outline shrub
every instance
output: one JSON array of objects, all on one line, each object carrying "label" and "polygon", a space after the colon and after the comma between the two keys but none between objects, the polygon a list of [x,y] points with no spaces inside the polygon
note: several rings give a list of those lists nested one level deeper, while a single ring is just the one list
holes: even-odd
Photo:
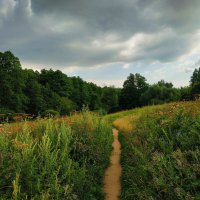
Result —
[{"label": "shrub", "polygon": [[59,112],[52,109],[50,109],[46,110],[44,113],[43,111],[42,117],[49,117],[47,118],[58,117],[60,115]]},{"label": "shrub", "polygon": [[3,122],[13,122],[14,120],[14,116],[15,116],[14,112],[8,109],[4,108],[0,108],[0,114],[4,114],[1,116],[0,117],[0,123]]},{"label": "shrub", "polygon": [[62,97],[60,100],[60,114],[63,115],[68,115],[73,111],[76,109],[76,104],[72,101],[69,99],[65,97]]}]

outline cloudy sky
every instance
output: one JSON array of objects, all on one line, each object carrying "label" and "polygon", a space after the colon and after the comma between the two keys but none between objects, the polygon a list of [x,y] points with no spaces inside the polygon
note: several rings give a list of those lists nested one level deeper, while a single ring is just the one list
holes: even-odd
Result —
[{"label": "cloudy sky", "polygon": [[37,69],[48,68],[59,69],[70,76],[80,76],[85,80],[94,82],[100,85],[109,85],[122,86],[123,82],[130,73],[139,73],[146,77],[149,83],[154,83],[162,79],[170,81],[176,86],[183,86],[188,85],[190,77],[194,68],[199,66],[200,61],[200,1],[198,0],[55,0],[0,0],[0,51],[11,50],[20,60],[23,68],[30,68]]}]

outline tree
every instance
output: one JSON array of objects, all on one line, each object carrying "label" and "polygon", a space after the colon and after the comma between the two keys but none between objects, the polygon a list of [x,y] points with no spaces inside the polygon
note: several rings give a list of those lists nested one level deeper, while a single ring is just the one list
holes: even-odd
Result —
[{"label": "tree", "polygon": [[98,86],[93,83],[89,83],[88,88],[88,90],[90,94],[90,102],[89,106],[90,110],[98,110],[102,108],[102,104],[101,99],[103,89],[102,88]]},{"label": "tree", "polygon": [[60,100],[60,107],[59,111],[60,109],[60,114],[63,115],[69,115],[70,113],[71,112],[75,110],[76,108],[76,104],[72,101],[66,97],[61,97]]},{"label": "tree", "polygon": [[23,111],[25,108],[24,106],[27,100],[25,95],[24,95],[23,91],[25,87],[24,81],[25,81],[23,74],[23,72],[19,59],[13,55],[10,51],[6,51],[8,52],[2,53],[0,51],[0,107],[6,108],[14,111],[17,112]]},{"label": "tree", "polygon": [[19,59],[10,52],[8,51],[3,53],[0,52],[0,110],[3,112],[25,112],[37,115],[42,113],[46,110],[52,109],[59,112],[62,115],[69,114],[73,109],[81,110],[84,105],[89,107],[90,110],[98,110],[103,109],[109,112],[113,112],[119,109],[129,109],[144,105],[161,103],[179,100],[189,100],[196,97],[200,94],[200,69],[195,69],[190,81],[190,87],[177,89],[173,87],[172,83],[165,82],[164,80],[159,81],[158,83],[150,86],[146,83],[146,78],[138,74],[130,74],[125,81],[122,89],[111,87],[106,87],[102,88],[94,84],[84,81],[79,77],[70,77],[58,70],[55,71],[51,69],[47,70],[44,69],[40,72],[27,69],[22,69]]},{"label": "tree", "polygon": [[98,93],[92,92],[91,94],[91,98],[89,108],[92,110],[97,110],[101,109],[101,100],[100,95],[96,94]]},{"label": "tree", "polygon": [[189,87],[181,87],[180,90],[180,100],[184,101],[188,101],[192,99],[191,92],[191,86],[187,86]]},{"label": "tree", "polygon": [[25,68],[24,73],[26,77],[26,87],[24,91],[28,99],[27,103],[27,107],[26,112],[30,113],[31,114],[36,114],[36,115],[43,112],[45,109],[45,103],[43,97],[42,90],[43,86],[38,82],[39,77],[39,73],[36,71],[35,73],[34,71],[29,69],[29,70],[26,69]]},{"label": "tree", "polygon": [[48,70],[43,69],[42,71],[41,69],[41,73],[39,77],[39,82],[43,85],[45,86],[47,84],[49,85],[50,89],[56,93],[60,96],[65,97],[70,97],[71,94],[73,89],[71,80],[67,75],[63,73],[59,70],[53,71],[52,69]]},{"label": "tree", "polygon": [[49,109],[54,109],[52,110],[60,111],[60,98],[61,98],[56,92],[52,91],[49,85],[47,83],[47,85],[42,87],[42,91],[43,97],[45,103],[43,108],[42,111]]},{"label": "tree", "polygon": [[199,69],[195,69],[192,76],[191,77],[190,82],[191,86],[193,86],[198,83],[200,83],[200,67]]},{"label": "tree", "polygon": [[117,110],[118,106],[118,90],[117,92],[116,88],[112,87],[104,87],[103,90],[102,97],[102,101],[103,107],[107,112],[111,112]]},{"label": "tree", "polygon": [[89,92],[89,85],[81,79],[79,83],[80,89],[80,98],[81,108],[84,106],[82,105],[89,106],[90,102],[91,94]]},{"label": "tree", "polygon": [[76,103],[78,111],[79,110],[83,109],[82,108],[82,103],[80,93],[81,93],[80,84],[81,79],[78,77],[72,77],[72,79],[73,89],[72,93],[70,97],[71,100]]},{"label": "tree", "polygon": [[124,109],[128,109],[136,107],[142,105],[140,100],[142,93],[143,93],[147,90],[148,86],[148,85],[146,82],[146,81],[145,77],[144,77],[139,74],[131,74],[126,78],[128,79],[124,82],[122,90],[121,90],[119,102],[121,108]]},{"label": "tree", "polygon": [[164,80],[158,81],[158,84],[157,82],[158,86],[169,88],[173,88],[173,84],[170,82],[171,83],[167,82],[166,82]]},{"label": "tree", "polygon": [[191,77],[190,83],[191,89],[191,95],[194,100],[195,98],[199,97],[200,91],[200,67],[199,69],[195,69],[192,76]]},{"label": "tree", "polygon": [[143,101],[143,105],[149,105],[160,104],[169,102],[174,101],[176,101],[180,99],[180,90],[173,88],[167,84],[160,84],[160,82],[157,82],[159,83],[149,86],[148,89],[142,94],[141,99],[142,103]]}]

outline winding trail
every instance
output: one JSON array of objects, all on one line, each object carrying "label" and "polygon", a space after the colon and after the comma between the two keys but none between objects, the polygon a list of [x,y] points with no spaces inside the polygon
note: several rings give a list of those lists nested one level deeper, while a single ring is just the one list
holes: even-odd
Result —
[{"label": "winding trail", "polygon": [[121,191],[121,187],[120,178],[122,169],[120,163],[121,149],[121,145],[118,139],[118,131],[115,129],[112,130],[113,133],[114,141],[112,145],[113,146],[113,150],[110,157],[110,165],[107,169],[105,173],[104,182],[104,187],[103,189],[106,195],[105,200],[119,200],[119,196]]}]

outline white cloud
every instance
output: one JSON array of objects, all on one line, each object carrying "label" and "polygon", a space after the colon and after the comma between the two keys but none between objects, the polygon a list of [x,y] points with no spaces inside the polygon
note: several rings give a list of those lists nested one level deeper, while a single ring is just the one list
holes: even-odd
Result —
[{"label": "white cloud", "polygon": [[131,66],[129,65],[131,64],[127,63],[123,65],[123,69],[127,69]]},{"label": "white cloud", "polygon": [[96,84],[103,87],[105,86],[109,86],[122,87],[124,80],[120,79],[122,80],[115,80],[101,79],[86,79],[86,81],[95,83]]},{"label": "white cloud", "polygon": [[194,69],[193,68],[189,68],[189,67],[185,69],[186,74],[187,73],[189,73],[193,72]]}]

